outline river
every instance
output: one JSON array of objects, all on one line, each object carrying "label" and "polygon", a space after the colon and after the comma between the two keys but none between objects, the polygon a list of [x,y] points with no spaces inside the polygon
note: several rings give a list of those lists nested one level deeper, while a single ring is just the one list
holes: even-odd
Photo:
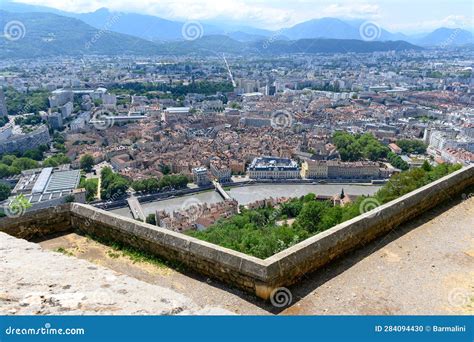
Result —
[{"label": "river", "polygon": [[[328,196],[338,194],[342,188],[347,195],[372,195],[381,187],[377,185],[332,184],[297,184],[293,185],[287,184],[261,184],[255,185],[239,187],[234,187],[227,191],[231,197],[235,198],[240,204],[244,205],[259,200],[272,197],[299,197],[311,193]],[[185,208],[195,203],[206,203],[211,204],[223,201],[222,197],[215,191],[212,190],[159,201],[154,201],[141,204],[145,215],[149,215],[157,210],[164,210],[168,212]],[[128,207],[111,210],[111,212],[128,217],[132,217],[131,213]]]}]

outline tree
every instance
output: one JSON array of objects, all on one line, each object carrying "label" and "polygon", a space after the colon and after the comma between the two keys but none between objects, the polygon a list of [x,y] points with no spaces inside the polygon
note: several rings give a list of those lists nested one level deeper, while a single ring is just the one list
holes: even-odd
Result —
[{"label": "tree", "polygon": [[67,195],[65,199],[65,203],[72,203],[76,200],[75,199],[74,195],[70,194],[71,195]]},{"label": "tree", "polygon": [[92,156],[88,154],[86,154],[80,158],[80,166],[84,171],[89,172],[91,171],[93,166],[94,166],[94,160]]},{"label": "tree", "polygon": [[150,214],[146,217],[146,223],[153,224],[151,225],[156,225],[156,215],[152,213]]},{"label": "tree", "polygon": [[308,202],[304,204],[302,209],[296,220],[297,224],[301,227],[307,230],[312,233],[318,232],[320,227],[319,225],[323,215],[324,211],[328,209],[328,205],[326,202],[322,202],[312,201],[313,202]]},{"label": "tree", "polygon": [[431,172],[432,168],[428,161],[426,159],[423,163],[421,168],[425,171],[429,172],[430,170]]},{"label": "tree", "polygon": [[405,152],[407,153],[411,153],[422,154],[426,152],[427,146],[427,145],[422,142],[423,141],[417,140],[402,139],[397,141],[397,145]]},{"label": "tree", "polygon": [[65,155],[61,153],[56,155],[55,155],[44,160],[42,166],[45,167],[57,167],[57,166],[70,163],[70,162],[69,158]]},{"label": "tree", "polygon": [[113,173],[110,167],[104,167],[101,172],[101,188],[102,186],[101,195],[102,199],[111,199],[111,198],[124,196],[129,186],[129,181],[124,177],[118,174]]},{"label": "tree", "polygon": [[14,160],[11,166],[20,170],[25,170],[32,169],[40,167],[39,166],[38,162],[29,158],[22,157],[15,160]]}]

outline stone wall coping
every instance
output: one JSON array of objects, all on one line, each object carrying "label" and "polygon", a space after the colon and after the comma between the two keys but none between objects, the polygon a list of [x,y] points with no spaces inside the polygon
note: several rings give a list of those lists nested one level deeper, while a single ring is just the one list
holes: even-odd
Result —
[{"label": "stone wall coping", "polygon": [[[221,262],[227,266],[261,279],[265,279],[267,262],[265,260],[223,247],[177,232],[157,226],[142,222],[110,212],[95,208],[86,204],[72,203],[70,209],[72,214],[94,221],[99,221],[105,224],[113,225],[117,229],[125,230],[129,233],[133,232],[139,234],[147,240],[160,243],[170,248],[179,249],[184,249],[189,252],[205,259]],[[130,226],[131,229],[124,229],[123,225]],[[151,231],[154,234],[148,235]]]},{"label": "stone wall coping", "polygon": [[443,185],[454,179],[458,182],[458,177],[463,176],[462,179],[470,180],[474,184],[474,165],[470,165],[454,172],[424,186],[414,190],[398,198],[384,204],[372,210],[341,223],[327,230],[310,237],[276,254],[265,259],[268,267],[273,269],[270,273],[277,272],[277,269],[280,268],[280,262],[286,259],[293,258],[300,259],[298,254],[303,254],[305,249],[312,246],[316,247],[327,239],[344,232],[358,224],[363,224],[368,221],[381,220],[385,218],[384,215],[389,211],[393,211],[387,215],[393,216],[393,214],[405,208],[408,201],[420,196],[425,197],[430,193],[438,191],[443,191]]}]

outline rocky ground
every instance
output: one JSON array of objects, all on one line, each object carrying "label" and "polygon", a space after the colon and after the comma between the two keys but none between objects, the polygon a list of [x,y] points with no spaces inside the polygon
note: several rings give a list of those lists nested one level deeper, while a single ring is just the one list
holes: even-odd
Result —
[{"label": "rocky ground", "polygon": [[59,253],[43,250],[40,245],[12,237],[0,232],[0,314],[37,315],[61,315],[66,314],[149,315],[202,314],[229,314],[230,312],[214,307],[205,307],[199,306],[184,295],[167,288],[151,284],[92,263]]}]

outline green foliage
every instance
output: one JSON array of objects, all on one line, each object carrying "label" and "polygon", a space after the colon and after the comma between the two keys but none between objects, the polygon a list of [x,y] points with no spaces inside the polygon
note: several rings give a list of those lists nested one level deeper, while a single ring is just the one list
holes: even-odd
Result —
[{"label": "green foliage", "polygon": [[188,182],[187,176],[180,174],[173,174],[171,175],[165,175],[160,179],[154,178],[150,178],[142,180],[132,181],[131,187],[136,191],[143,191],[150,192],[160,190],[169,187],[173,189],[178,189],[185,188]]},{"label": "green foliage", "polygon": [[85,188],[86,192],[86,201],[89,202],[94,200],[97,194],[98,185],[99,181],[97,178],[93,178],[89,179],[81,178],[81,180],[79,184],[79,188]]},{"label": "green foliage", "polygon": [[276,225],[272,216],[274,209],[270,208],[264,208],[255,210],[245,210],[240,214],[224,220],[219,221],[210,228],[204,231],[190,231],[188,234],[197,238],[248,254],[261,258],[265,258],[289,247],[305,239],[309,236],[308,232],[295,227],[291,227],[285,224],[281,226]]},{"label": "green foliage", "polygon": [[167,174],[171,173],[171,168],[167,165],[162,164],[161,166],[160,164],[160,168],[161,172],[165,175],[169,175]]},{"label": "green foliage", "polygon": [[145,83],[133,82],[113,85],[109,90],[111,93],[120,94],[124,94],[145,95],[150,92],[154,92],[158,91],[163,92],[170,92],[175,99],[181,96],[185,96],[189,93],[197,93],[207,95],[212,95],[218,92],[229,92],[233,91],[233,85],[229,82],[222,82],[200,81],[185,85],[184,84],[170,85],[166,83]]},{"label": "green foliage", "polygon": [[70,159],[65,155],[61,153],[56,155],[55,155],[44,160],[42,166],[45,167],[57,167],[57,166],[70,163]]},{"label": "green foliage", "polygon": [[355,135],[345,132],[336,132],[333,136],[333,141],[339,152],[342,161],[348,161],[352,162],[366,159],[373,161],[378,161],[385,158],[395,167],[402,170],[407,170],[409,166],[401,157],[390,151],[389,148],[380,143],[373,135],[368,133],[360,135],[360,134]]},{"label": "green foliage", "polygon": [[391,165],[392,165],[395,167],[404,171],[409,169],[409,165],[398,155],[392,152],[390,152],[387,154],[387,158]]},{"label": "green foliage", "polygon": [[341,90],[339,86],[339,84],[332,85],[328,84],[326,84],[322,86],[315,86],[310,89],[314,90],[323,91],[337,92],[341,92]]},{"label": "green foliage", "polygon": [[[11,87],[8,87],[5,92],[5,94],[8,110],[10,115],[16,115],[28,113],[36,113],[40,111],[46,111],[49,106],[49,102],[48,98],[50,94],[50,92],[46,90],[36,90],[25,93],[21,93]],[[39,117],[35,115],[33,119],[27,119],[37,121]]]},{"label": "green foliage", "polygon": [[[243,209],[240,214],[219,221],[202,231],[191,231],[187,233],[191,236],[235,250],[261,258],[266,258],[299,242],[310,236],[324,231],[338,224],[353,218],[359,215],[367,210],[363,203],[368,197],[360,196],[351,203],[344,206],[335,206],[329,201],[317,201],[313,193],[302,197],[293,199],[283,204],[278,208],[269,207],[252,210]],[[383,204],[431,182],[459,169],[460,165],[443,164],[426,170],[422,168],[406,171],[394,176],[390,181],[379,190],[373,198],[369,198],[370,203]],[[288,218],[296,218],[291,227],[287,224],[277,225],[276,220],[284,220]]]},{"label": "green foliage", "polygon": [[6,116],[1,116],[0,119],[0,127],[2,127],[6,125],[9,121],[8,117]]},{"label": "green foliage", "polygon": [[43,121],[39,115],[35,114],[34,115],[30,115],[23,117],[16,117],[14,121],[16,122],[14,123],[23,127],[27,125],[38,125],[42,123],[43,123]]},{"label": "green foliage", "polygon": [[72,203],[76,200],[75,199],[74,195],[70,194],[71,195],[67,195],[65,199],[65,203]]},{"label": "green foliage", "polygon": [[392,177],[389,182],[380,189],[375,196],[378,201],[382,203],[386,203],[410,192],[418,188],[428,184],[461,168],[461,165],[457,164],[442,164],[435,167],[430,167],[427,171],[424,167],[414,169],[397,174]]},{"label": "green foliage", "polygon": [[80,158],[80,166],[84,171],[89,172],[91,171],[93,166],[94,166],[94,160],[92,156],[88,154],[86,154]]},{"label": "green foliage", "polygon": [[11,188],[7,184],[1,183],[0,184],[0,201],[3,201],[9,197],[11,193]]},{"label": "green foliage", "polygon": [[427,147],[428,146],[421,141],[417,140],[414,140],[402,139],[397,141],[397,145],[406,153],[410,153],[423,154],[426,152]]},{"label": "green foliage", "polygon": [[114,173],[111,168],[107,167],[101,170],[101,199],[112,199],[116,197],[124,196],[129,186],[129,181],[124,177],[118,174]]},{"label": "green foliage", "polygon": [[7,177],[18,174],[24,170],[41,167],[55,167],[64,164],[70,163],[69,158],[63,154],[58,154],[44,160],[41,164],[37,162],[43,160],[44,154],[48,149],[48,145],[41,145],[36,148],[28,150],[22,153],[18,152],[2,155],[0,162],[0,178]]},{"label": "green foliage", "polygon": [[372,134],[368,133],[361,135],[359,134],[355,135],[345,132],[336,132],[333,136],[333,141],[340,154],[342,161],[358,161],[363,159],[367,159],[373,161],[377,161],[386,157],[389,152],[389,148],[381,144]]},{"label": "green foliage", "polygon": [[11,166],[16,169],[22,170],[26,170],[31,169],[38,168],[39,166],[38,162],[32,159],[24,157],[20,157],[22,158],[17,158],[13,161]]},{"label": "green foliage", "polygon": [[153,224],[151,225],[156,225],[156,215],[152,213],[150,214],[146,217],[146,223]]},{"label": "green foliage", "polygon": [[23,194],[20,194],[13,198],[13,199],[9,205],[10,208],[14,211],[21,212],[30,208],[32,205],[28,200]]}]

